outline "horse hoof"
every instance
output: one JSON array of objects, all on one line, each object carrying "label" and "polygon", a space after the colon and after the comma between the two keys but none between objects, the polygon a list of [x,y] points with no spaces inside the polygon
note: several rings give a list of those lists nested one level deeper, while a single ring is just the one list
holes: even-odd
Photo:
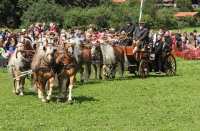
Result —
[{"label": "horse hoof", "polygon": [[80,80],[81,84],[85,83],[84,82],[84,80]]},{"label": "horse hoof", "polygon": [[24,93],[22,92],[18,95],[20,96],[24,96]]},{"label": "horse hoof", "polygon": [[51,100],[51,97],[49,96],[48,95],[46,99],[49,101]]},{"label": "horse hoof", "polygon": [[72,100],[68,100],[67,103],[71,105],[73,104],[73,101]]},{"label": "horse hoof", "polygon": [[17,95],[18,96],[20,94],[18,93],[14,91],[13,90],[13,94]]},{"label": "horse hoof", "polygon": [[43,104],[44,103],[45,103],[49,102],[45,99],[42,99]]}]

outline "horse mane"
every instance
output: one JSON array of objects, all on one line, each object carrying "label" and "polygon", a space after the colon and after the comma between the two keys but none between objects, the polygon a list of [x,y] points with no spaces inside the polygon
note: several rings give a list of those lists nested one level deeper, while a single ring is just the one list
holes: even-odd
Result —
[{"label": "horse mane", "polygon": [[24,45],[26,50],[34,50],[31,43],[33,42],[31,40],[27,38],[26,40],[25,38]]},{"label": "horse mane", "polygon": [[13,71],[13,66],[16,70],[16,68],[19,69],[23,69],[24,65],[24,63],[22,62],[24,58],[23,59],[22,55],[18,55],[18,57],[16,57],[16,56],[18,52],[17,48],[12,55],[10,57],[8,63],[8,70],[12,75]]},{"label": "horse mane", "polygon": [[38,66],[39,68],[41,61],[41,59],[44,57],[45,53],[43,49],[43,46],[39,46],[41,47],[38,47],[36,51],[34,57],[33,55],[33,59],[31,65],[32,70],[33,69],[37,69]]}]

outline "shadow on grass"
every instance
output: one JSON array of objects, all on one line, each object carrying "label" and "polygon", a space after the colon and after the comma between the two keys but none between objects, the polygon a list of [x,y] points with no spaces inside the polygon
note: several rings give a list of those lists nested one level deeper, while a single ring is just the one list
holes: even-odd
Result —
[{"label": "shadow on grass", "polygon": [[80,104],[84,102],[89,102],[100,101],[94,98],[95,97],[83,96],[75,96],[74,98],[73,96],[73,101],[74,99],[75,103],[79,103]]},{"label": "shadow on grass", "polygon": [[162,74],[158,74],[152,73],[154,74],[150,74],[145,78],[141,78],[137,75],[132,75],[126,76],[122,78],[119,77],[114,79],[109,79],[105,81],[117,81],[130,80],[141,79],[145,79],[143,80],[150,78],[170,78],[171,77],[171,78],[175,77],[179,77],[183,75],[178,74],[174,75],[175,76],[169,76],[163,73]]},{"label": "shadow on grass", "polygon": [[171,76],[169,76],[165,74],[151,74],[146,78],[151,77],[155,78],[168,77],[166,78],[173,77],[171,78],[176,77],[182,76],[178,74]]},{"label": "shadow on grass", "polygon": [[38,94],[35,92],[24,92],[24,95],[27,96],[36,96]]},{"label": "shadow on grass", "polygon": [[[84,102],[89,102],[100,101],[94,98],[95,97],[83,96],[76,96],[72,98],[72,102],[69,103],[72,104],[82,104]],[[51,101],[57,103],[68,103],[67,99],[62,98],[58,98],[58,96],[52,96],[52,97]]]},{"label": "shadow on grass", "polygon": [[83,82],[78,81],[77,80],[76,85],[80,86],[81,85],[88,85],[89,83],[89,85],[102,83],[102,80],[89,80],[91,81]]}]

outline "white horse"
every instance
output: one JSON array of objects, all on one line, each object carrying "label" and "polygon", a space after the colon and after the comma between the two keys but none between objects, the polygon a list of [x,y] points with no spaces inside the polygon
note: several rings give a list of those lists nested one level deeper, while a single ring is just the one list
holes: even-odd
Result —
[{"label": "white horse", "polygon": [[32,47],[31,44],[31,43],[24,41],[24,43],[18,43],[14,52],[11,56],[8,63],[8,67],[9,71],[11,74],[13,78],[13,93],[17,94],[18,95],[22,96],[24,95],[24,91],[25,77],[27,76],[23,75],[22,76],[22,72],[24,72],[28,70],[30,70],[31,56],[32,53],[34,52]]}]

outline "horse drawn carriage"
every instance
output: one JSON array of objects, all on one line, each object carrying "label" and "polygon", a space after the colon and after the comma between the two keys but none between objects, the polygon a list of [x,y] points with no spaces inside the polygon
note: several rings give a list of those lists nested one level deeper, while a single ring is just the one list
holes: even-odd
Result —
[{"label": "horse drawn carriage", "polygon": [[[128,63],[128,71],[137,75],[142,78],[144,78],[148,76],[150,72],[156,72],[158,71],[157,66],[155,55],[155,53],[151,44],[149,45],[148,45],[139,51],[137,51],[134,55],[133,52],[134,47],[132,46],[124,46],[124,50]],[[176,74],[176,60],[171,51],[167,51],[169,52],[163,52],[162,54],[161,67],[161,71],[167,75],[170,76],[172,76]]]}]

